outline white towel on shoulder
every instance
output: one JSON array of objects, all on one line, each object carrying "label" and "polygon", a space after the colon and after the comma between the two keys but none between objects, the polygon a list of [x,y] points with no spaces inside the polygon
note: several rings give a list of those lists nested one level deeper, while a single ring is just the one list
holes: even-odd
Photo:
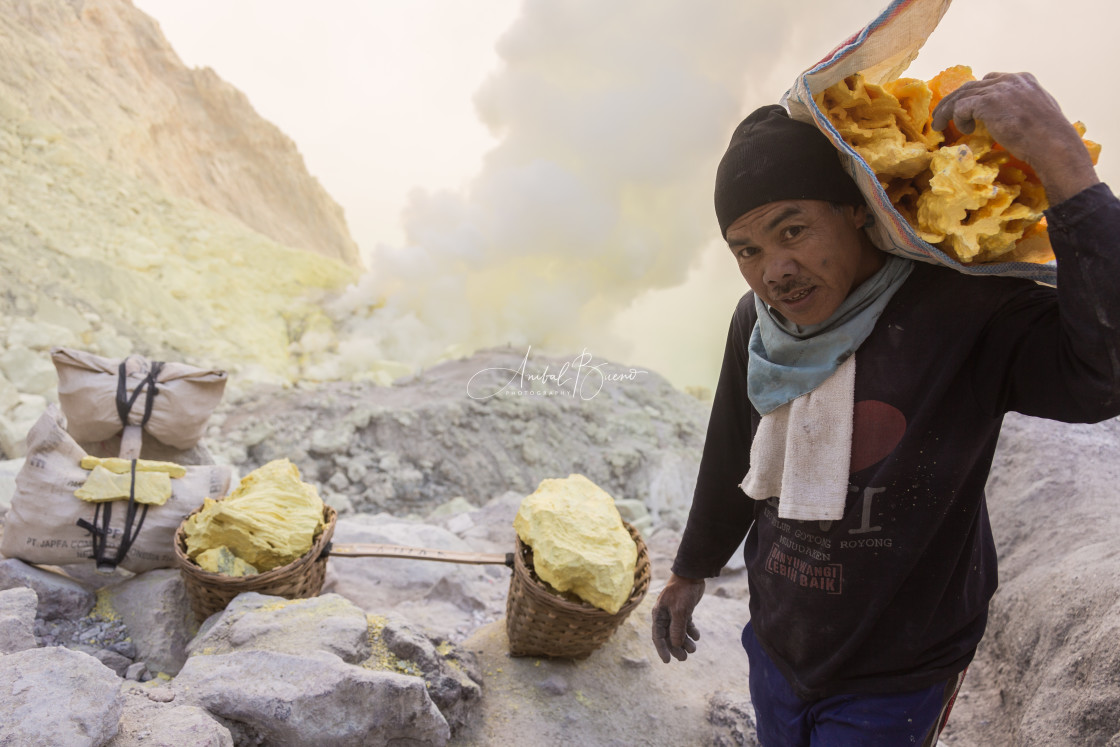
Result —
[{"label": "white towel on shoulder", "polygon": [[740,487],[751,498],[761,501],[776,496],[780,498],[778,514],[780,518],[796,520],[837,520],[842,518],[848,494],[853,425],[855,370],[855,354],[846,359],[831,376],[815,389],[781,406],[762,417],[751,447],[751,466]]}]

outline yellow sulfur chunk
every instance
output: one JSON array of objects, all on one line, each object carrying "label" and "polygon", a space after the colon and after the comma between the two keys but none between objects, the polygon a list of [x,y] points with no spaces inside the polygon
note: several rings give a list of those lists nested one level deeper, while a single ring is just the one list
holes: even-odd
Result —
[{"label": "yellow sulfur chunk", "polygon": [[[75,496],[84,501],[95,503],[129,499],[132,482],[132,474],[118,474],[100,466],[95,466],[81,488],[75,491]],[[164,505],[172,494],[170,475],[165,472],[137,472],[136,474],[135,489],[135,499],[137,503],[159,506]]]},{"label": "yellow sulfur chunk", "polygon": [[[1030,165],[1018,159],[994,141],[981,120],[976,122],[973,131],[964,135],[951,122],[943,133],[932,129],[932,111],[945,96],[976,77],[968,66],[953,66],[927,82],[904,77],[875,86],[856,73],[818,93],[814,99],[845,142],[852,147],[877,176],[892,204],[922,238],[965,264],[1010,261],[1047,262],[1054,258],[1041,216],[1049,204],[1040,181]],[[1101,146],[1084,138],[1085,125],[1073,123],[1095,165]]]},{"label": "yellow sulfur chunk", "polygon": [[[929,190],[918,198],[918,227],[923,239],[935,243],[945,240],[947,236],[960,232],[962,223],[966,221],[969,211],[979,209],[997,193],[993,183],[998,173],[998,167],[980,164],[967,144],[941,148],[934,156],[931,162],[932,176],[929,183]],[[963,261],[967,261],[976,254],[977,250],[959,258]]]},{"label": "yellow sulfur chunk", "polygon": [[921,142],[931,150],[940,146],[944,140],[943,133],[932,128],[931,107],[932,93],[925,81],[911,78],[903,78],[883,84],[883,90],[896,98],[905,114],[895,118],[900,130],[906,133],[908,139]]},{"label": "yellow sulfur chunk", "polygon": [[240,577],[259,574],[257,569],[232,553],[227,547],[222,546],[201,552],[194,560],[205,571],[233,577]]},{"label": "yellow sulfur chunk", "polygon": [[965,244],[970,252],[975,246],[977,262],[988,258],[1002,255],[1013,249],[1016,243],[1023,235],[1025,229],[1038,220],[1040,214],[1032,211],[1029,207],[1016,201],[1020,190],[1016,187],[996,184],[997,194],[982,207],[971,214],[968,221],[962,225],[957,244]]},{"label": "yellow sulfur chunk", "polygon": [[[115,474],[130,474],[132,461],[116,457],[102,458],[87,455],[81,459],[80,465],[83,469],[91,470],[98,466],[102,467]],[[186,476],[186,467],[170,462],[138,459],[136,468],[137,472],[161,472],[169,474],[172,478],[178,478]]]},{"label": "yellow sulfur chunk", "polygon": [[270,462],[247,475],[229,496],[219,501],[205,499],[203,508],[188,519],[184,527],[188,556],[194,559],[204,551],[224,546],[262,573],[287,564],[306,554],[322,529],[324,506],[314,486],[301,481],[298,468],[286,459]]},{"label": "yellow sulfur chunk", "polygon": [[893,129],[877,130],[874,136],[864,144],[852,146],[880,178],[911,178],[916,176],[928,167],[933,156],[923,143],[908,142],[899,130]]},{"label": "yellow sulfur chunk", "polygon": [[611,496],[583,475],[574,474],[565,479],[547,479],[542,481],[536,491],[523,500],[513,524],[522,541],[533,549],[533,569],[540,578],[562,593],[569,591],[588,603],[614,615],[625,604],[632,590],[637,556],[637,546],[625,526]]},{"label": "yellow sulfur chunk", "polygon": [[1012,249],[1027,228],[1041,217],[1041,213],[1018,199],[1025,184],[1005,184],[999,180],[1001,164],[1006,160],[1004,154],[991,152],[991,140],[984,134],[959,145],[943,147],[934,155],[930,167],[932,173],[928,190],[919,197],[917,203],[918,234],[931,243],[944,242],[944,247],[964,262],[977,261],[996,257]]}]

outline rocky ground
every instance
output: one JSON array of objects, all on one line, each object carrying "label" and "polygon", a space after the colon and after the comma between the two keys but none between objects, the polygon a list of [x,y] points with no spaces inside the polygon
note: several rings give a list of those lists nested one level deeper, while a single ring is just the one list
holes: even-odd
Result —
[{"label": "rocky ground", "polygon": [[[535,395],[475,401],[463,391],[474,371],[505,368],[515,353],[491,351],[437,368],[389,390],[350,384],[255,392],[224,404],[205,442],[219,460],[230,460],[242,474],[271,458],[288,454],[340,511],[334,541],[400,544],[471,552],[508,553],[513,543],[512,520],[520,500],[540,479],[582,470],[614,494],[625,517],[641,529],[651,554],[652,591],[602,648],[581,661],[509,657],[504,619],[510,571],[501,565],[468,565],[385,558],[332,558],[321,597],[298,602],[247,594],[200,626],[189,606],[182,579],[175,569],[102,578],[88,568],[40,569],[11,558],[0,565],[0,734],[18,744],[386,744],[395,737],[427,744],[752,745],[753,736],[739,631],[748,614],[745,574],[738,559],[711,586],[697,613],[701,648],[687,662],[662,665],[649,644],[649,610],[675,550],[697,462],[707,406],[654,377],[613,383],[583,403]],[[944,740],[944,745],[1120,745],[1120,647],[1117,643],[1117,485],[1120,421],[1076,427],[1009,416],[990,484],[991,515],[1001,554],[1001,587],[993,603],[990,630],[970,670]],[[18,461],[0,468],[0,484],[9,484]]]},{"label": "rocky ground", "polygon": [[574,373],[564,374],[567,383],[534,381],[517,373],[523,366],[529,376],[560,372],[571,359],[534,355],[524,367],[526,351],[502,348],[443,363],[388,387],[346,382],[259,390],[226,402],[213,416],[206,443],[218,461],[237,465],[243,473],[281,456],[293,460],[309,478],[321,485],[327,500],[344,513],[385,511],[397,515],[424,515],[434,506],[459,497],[475,508],[508,491],[527,495],[543,478],[582,473],[620,500],[639,500],[653,522],[678,528],[689,504],[707,419],[706,405],[675,390],[656,373],[643,373],[630,380],[610,381],[606,378],[629,376],[629,368],[603,361],[601,370],[583,372],[577,393]]}]

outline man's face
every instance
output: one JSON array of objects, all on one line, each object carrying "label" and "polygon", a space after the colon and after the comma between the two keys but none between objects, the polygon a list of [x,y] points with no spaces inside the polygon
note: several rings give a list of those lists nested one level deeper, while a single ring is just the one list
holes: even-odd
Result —
[{"label": "man's face", "polygon": [[885,256],[873,246],[861,230],[866,221],[866,207],[844,206],[838,209],[825,202],[813,200],[785,200],[762,205],[741,216],[727,230],[727,242],[748,284],[762,300],[792,322],[804,326],[820,323],[829,318],[851,291],[873,275],[883,264]]}]

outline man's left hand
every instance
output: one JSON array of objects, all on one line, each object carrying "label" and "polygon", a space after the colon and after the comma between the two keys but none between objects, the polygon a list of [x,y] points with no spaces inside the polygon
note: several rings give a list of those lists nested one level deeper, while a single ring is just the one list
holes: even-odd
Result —
[{"label": "man's left hand", "polygon": [[982,121],[994,140],[1015,156],[1031,166],[1040,179],[1052,206],[1099,182],[1090,156],[1076,131],[1064,115],[1056,101],[1030,73],[990,73],[980,80],[965,83],[942,99],[934,110],[932,124],[934,129],[943,130],[951,120],[963,134],[974,131],[976,121]]},{"label": "man's left hand", "polygon": [[705,580],[682,577],[672,572],[670,577],[655,603],[652,613],[652,638],[659,656],[664,663],[669,663],[671,657],[681,661],[686,660],[688,655],[696,651],[696,641],[700,637],[699,632],[692,620],[692,614],[703,595],[705,587]]}]

